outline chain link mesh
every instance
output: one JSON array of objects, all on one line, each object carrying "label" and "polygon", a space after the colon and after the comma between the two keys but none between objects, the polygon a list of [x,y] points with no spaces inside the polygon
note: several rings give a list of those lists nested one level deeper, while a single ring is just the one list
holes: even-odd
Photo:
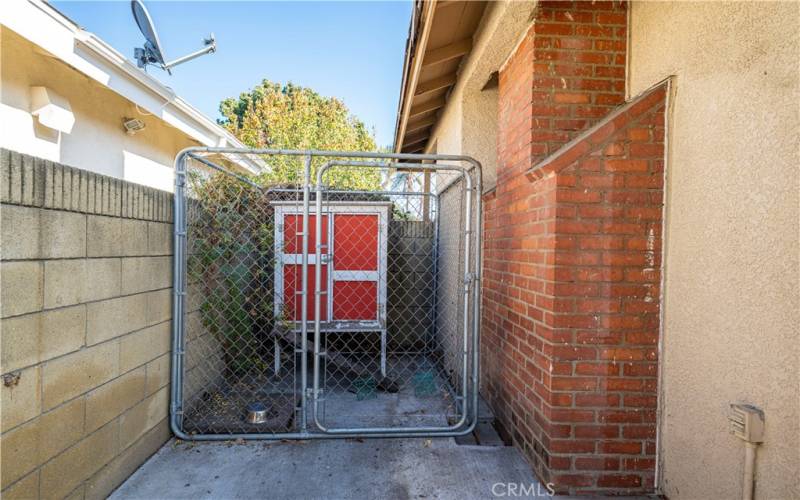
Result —
[{"label": "chain link mesh", "polygon": [[[322,427],[332,429],[447,427],[465,418],[471,389],[472,311],[473,290],[465,297],[465,248],[475,249],[476,231],[466,232],[468,212],[466,180],[449,171],[394,171],[341,165],[326,171],[321,192],[321,218],[316,212],[316,188],[312,186],[309,195],[308,293],[303,296],[302,261],[304,157],[281,157],[279,161],[288,182],[268,187],[215,167],[221,165],[231,170],[244,161],[272,164],[277,159],[255,155],[217,155],[187,162],[185,196],[186,222],[185,289],[181,406],[183,430],[189,434],[286,434],[305,430],[316,432],[312,402],[313,375],[316,361],[318,370],[317,418]],[[319,357],[314,356],[314,309],[317,220],[322,220]],[[301,314],[304,296],[307,301],[307,349],[303,350]],[[311,182],[315,172],[326,158],[313,158]]]}]

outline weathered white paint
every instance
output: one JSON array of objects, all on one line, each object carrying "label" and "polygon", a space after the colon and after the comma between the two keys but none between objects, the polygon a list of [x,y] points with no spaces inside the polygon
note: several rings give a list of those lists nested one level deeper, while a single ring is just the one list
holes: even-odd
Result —
[{"label": "weathered white paint", "polygon": [[68,101],[51,89],[41,86],[33,86],[30,88],[31,98],[31,107],[30,114],[36,118],[42,126],[61,132],[69,134],[74,126],[75,119]]}]

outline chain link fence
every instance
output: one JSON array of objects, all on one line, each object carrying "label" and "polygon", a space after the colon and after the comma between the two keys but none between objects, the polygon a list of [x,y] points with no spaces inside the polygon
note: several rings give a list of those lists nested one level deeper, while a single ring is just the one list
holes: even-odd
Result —
[{"label": "chain link fence", "polygon": [[[176,164],[176,195],[175,319],[173,365],[172,424],[176,434],[187,439],[274,438],[303,438],[328,436],[451,435],[468,432],[475,419],[478,320],[479,202],[480,173],[471,160],[457,157],[207,149],[179,155]],[[280,171],[286,183],[268,185],[236,173],[244,163]],[[416,182],[395,182],[399,175],[416,177]]]}]

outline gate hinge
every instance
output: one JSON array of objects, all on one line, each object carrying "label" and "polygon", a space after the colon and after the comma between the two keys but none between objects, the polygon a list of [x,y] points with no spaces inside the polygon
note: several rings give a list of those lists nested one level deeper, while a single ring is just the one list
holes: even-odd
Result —
[{"label": "gate hinge", "polygon": [[464,284],[468,286],[468,285],[472,284],[472,282],[477,280],[477,275],[473,273],[465,273],[464,280]]}]

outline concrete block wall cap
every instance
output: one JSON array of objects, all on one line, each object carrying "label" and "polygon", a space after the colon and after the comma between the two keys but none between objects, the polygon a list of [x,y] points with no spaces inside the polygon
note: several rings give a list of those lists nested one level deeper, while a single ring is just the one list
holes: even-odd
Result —
[{"label": "concrete block wall cap", "polygon": [[614,133],[665,99],[669,81],[665,80],[636,97],[626,104],[616,109],[599,122],[582,133],[554,153],[530,168],[525,174],[529,181],[534,182],[544,177],[549,173],[556,173],[572,164],[576,160],[588,152],[591,148],[604,142]]},{"label": "concrete block wall cap", "polygon": [[72,167],[0,147],[0,176],[5,180],[0,187],[0,200],[3,204],[34,207],[97,215],[103,215],[159,222],[171,222],[173,209],[171,193]]}]

